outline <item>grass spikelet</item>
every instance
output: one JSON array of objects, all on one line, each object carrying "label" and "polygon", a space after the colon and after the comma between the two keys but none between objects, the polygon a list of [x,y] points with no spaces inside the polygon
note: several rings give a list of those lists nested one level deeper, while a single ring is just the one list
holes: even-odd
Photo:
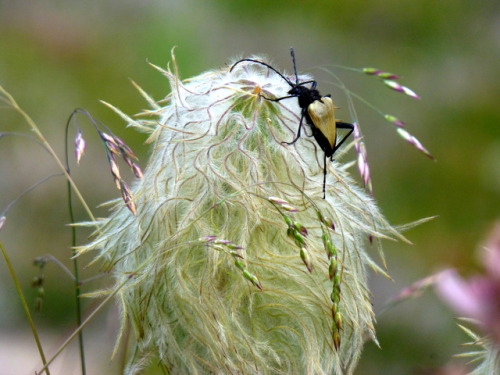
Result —
[{"label": "grass spikelet", "polygon": [[136,340],[134,353],[127,368],[130,375],[153,355],[173,374],[353,374],[366,337],[375,337],[374,320],[367,283],[366,268],[374,264],[365,248],[368,236],[402,238],[385,220],[368,194],[358,187],[337,161],[328,166],[326,199],[323,199],[323,155],[311,137],[303,137],[291,146],[281,143],[293,138],[301,118],[297,100],[267,101],[259,96],[283,97],[289,89],[288,84],[260,64],[239,64],[231,73],[227,68],[209,72],[182,82],[174,71],[163,69],[172,89],[165,106],[156,111],[158,126],[151,130],[152,154],[142,179],[133,184],[135,216],[125,207],[118,207],[107,220],[98,222],[95,240],[79,251],[97,250],[107,269],[113,269],[119,286],[132,274],[140,275],[134,283],[119,291],[122,313],[129,318]]}]

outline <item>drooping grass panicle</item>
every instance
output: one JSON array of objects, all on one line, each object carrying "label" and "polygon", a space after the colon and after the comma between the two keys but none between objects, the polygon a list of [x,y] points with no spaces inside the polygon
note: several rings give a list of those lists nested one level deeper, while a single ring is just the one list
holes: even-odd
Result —
[{"label": "drooping grass panicle", "polygon": [[[116,156],[121,157],[124,161],[131,169],[135,176],[139,179],[143,176],[142,170],[136,162],[138,159],[129,146],[120,138],[113,134],[109,128],[101,122],[95,119],[86,109],[78,108],[73,111],[68,120],[66,128],[67,133],[74,119],[77,129],[76,134],[74,139],[75,155],[78,164],[79,164],[86,148],[86,142],[83,136],[83,132],[80,125],[76,121],[76,115],[81,114],[86,116],[94,127],[104,145],[111,172],[117,189],[121,191],[122,197],[127,208],[134,214],[136,213],[136,207],[132,193],[127,184],[121,176],[120,170],[116,160]],[[67,159],[68,171],[69,169],[69,162]]]},{"label": "drooping grass panicle", "polygon": [[[326,200],[322,198],[323,154],[312,138],[305,136],[291,146],[283,143],[294,138],[300,119],[300,109],[295,98],[272,102],[262,97],[285,97],[290,86],[281,77],[260,64],[252,63],[239,64],[231,73],[228,68],[211,71],[181,82],[173,58],[172,69],[160,69],[170,82],[171,92],[162,107],[151,112],[156,119],[135,120],[142,130],[151,128],[152,155],[141,179],[131,186],[137,215],[129,215],[127,207],[117,206],[108,219],[94,223],[98,228],[92,242],[80,248],[80,253],[95,249],[107,270],[112,268],[119,286],[132,274],[138,275],[135,282],[117,292],[123,313],[130,321],[135,338],[135,354],[130,360],[127,373],[134,374],[144,361],[155,357],[173,374],[199,373],[320,374],[352,374],[367,336],[375,340],[374,319],[367,282],[366,267],[378,267],[366,250],[368,235],[378,238],[401,238],[400,234],[387,223],[370,196],[358,186],[338,160],[328,165]],[[329,241],[326,247],[323,238],[326,232]]]},{"label": "drooping grass panicle", "polygon": [[358,156],[357,163],[358,167],[358,171],[361,177],[363,182],[369,193],[373,196],[373,190],[369,165],[368,161],[368,157],[365,144],[358,125],[356,122],[353,123],[354,127],[353,135],[355,143],[356,152]]},{"label": "drooping grass panicle", "polygon": [[406,95],[416,99],[420,99],[420,97],[411,89],[396,82],[396,80],[400,79],[400,76],[395,74],[378,69],[374,68],[361,68],[360,71],[368,75],[374,76],[381,79],[384,84],[388,87],[395,91],[403,93]]},{"label": "drooping grass panicle", "polygon": [[[369,169],[366,149],[363,138],[359,120],[357,117],[353,99],[358,100],[372,109],[390,123],[394,125],[399,136],[434,161],[434,158],[432,155],[417,138],[404,129],[406,125],[404,121],[391,114],[386,113],[371,103],[362,96],[352,91],[346,87],[338,75],[330,69],[320,67],[321,70],[326,72],[335,79],[334,85],[343,91],[346,96],[348,102],[350,114],[355,125],[354,136],[356,144],[356,151],[358,155],[358,169],[366,187],[373,193],[371,183],[369,179]],[[407,87],[402,85],[394,81],[400,78],[398,75],[379,69],[373,68],[361,68],[361,69],[332,65],[335,67],[362,73],[380,78],[385,85],[396,91],[401,92],[411,97],[421,99],[414,91]]]}]

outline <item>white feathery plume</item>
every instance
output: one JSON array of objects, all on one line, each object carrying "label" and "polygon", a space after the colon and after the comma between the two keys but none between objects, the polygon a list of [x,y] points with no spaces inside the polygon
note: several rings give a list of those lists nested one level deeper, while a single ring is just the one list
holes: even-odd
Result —
[{"label": "white feathery plume", "polygon": [[[135,216],[123,205],[119,205],[108,219],[95,223],[98,227],[93,241],[78,251],[98,250],[108,269],[113,269],[117,286],[130,279],[129,283],[119,291],[124,327],[129,320],[136,340],[136,349],[127,369],[128,374],[137,373],[152,355],[172,374],[352,374],[366,338],[375,339],[374,318],[367,281],[367,266],[378,269],[368,254],[368,238],[403,238],[384,218],[369,195],[355,183],[347,171],[336,161],[328,165],[326,200],[323,197],[323,154],[306,125],[304,135],[292,145],[283,144],[294,139],[300,121],[300,109],[295,98],[272,102],[262,97],[285,97],[290,87],[282,78],[264,66],[250,62],[238,64],[231,73],[227,67],[205,73],[182,82],[175,70],[162,71],[169,80],[172,90],[163,107],[147,113],[157,117],[157,127],[151,127],[151,120],[133,121],[140,130],[151,129],[150,141],[154,146],[144,177],[131,187],[137,212]],[[300,80],[312,79],[301,75]]]}]

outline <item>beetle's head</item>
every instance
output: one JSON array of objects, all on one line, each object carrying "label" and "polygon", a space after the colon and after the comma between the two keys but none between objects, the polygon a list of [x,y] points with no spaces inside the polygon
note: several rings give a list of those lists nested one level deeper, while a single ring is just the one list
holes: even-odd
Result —
[{"label": "beetle's head", "polygon": [[288,92],[289,95],[296,96],[300,96],[309,91],[310,91],[310,89],[300,85],[293,85],[291,89]]}]

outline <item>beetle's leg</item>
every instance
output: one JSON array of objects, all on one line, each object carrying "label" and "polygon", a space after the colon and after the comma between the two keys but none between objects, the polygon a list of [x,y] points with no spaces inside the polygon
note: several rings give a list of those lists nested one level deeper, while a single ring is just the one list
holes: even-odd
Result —
[{"label": "beetle's leg", "polygon": [[349,132],[343,137],[339,143],[335,145],[332,155],[333,158],[333,155],[336,151],[344,142],[350,135],[353,131],[354,129],[354,125],[349,123],[340,122],[336,122],[336,127],[342,129],[349,129]]},{"label": "beetle's leg", "polygon": [[304,117],[304,114],[302,114],[300,121],[297,135],[295,139],[290,142],[281,142],[288,145],[291,145],[295,143],[300,137],[302,125]]},{"label": "beetle's leg", "polygon": [[[282,143],[290,145],[296,142],[300,137],[301,130],[304,117],[304,113],[302,113],[302,117],[301,117],[297,135],[295,139],[293,141],[289,142],[282,142]],[[274,99],[265,97],[266,96],[261,96],[265,99],[269,101],[278,102],[284,99],[298,97],[295,95],[290,95],[292,96],[287,96],[279,98]]]},{"label": "beetle's leg", "polygon": [[[313,80],[309,80],[311,81],[305,81],[297,84],[297,86],[300,86],[305,85],[311,83],[311,88],[309,89],[314,90],[317,86],[317,81]],[[328,96],[327,94],[326,96]]]},{"label": "beetle's leg", "polygon": [[278,102],[284,99],[296,97],[296,95],[290,95],[292,96],[287,96],[279,98],[274,98],[276,99],[265,97],[266,96],[262,96],[263,98],[269,101],[276,102]]},{"label": "beetle's leg", "polygon": [[[340,122],[336,122],[336,127],[342,129],[349,129],[348,133],[341,140],[338,144],[336,144],[334,148],[331,157],[332,162],[333,160],[333,156],[337,149],[341,146],[354,130],[354,125],[349,123]],[[326,195],[326,172],[327,174],[326,165],[326,159],[327,157],[325,152],[324,157],[324,170],[323,191],[323,199],[325,199]]]},{"label": "beetle's leg", "polygon": [[327,157],[325,152],[324,155],[324,171],[323,188],[323,199],[325,199],[326,195],[326,176],[327,172],[326,161]]}]

